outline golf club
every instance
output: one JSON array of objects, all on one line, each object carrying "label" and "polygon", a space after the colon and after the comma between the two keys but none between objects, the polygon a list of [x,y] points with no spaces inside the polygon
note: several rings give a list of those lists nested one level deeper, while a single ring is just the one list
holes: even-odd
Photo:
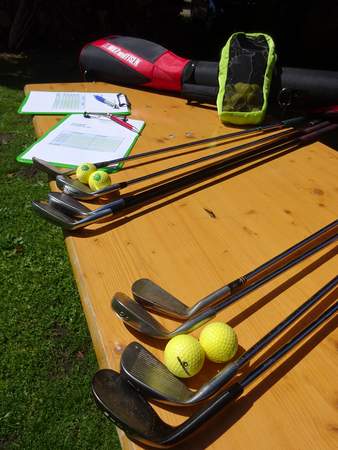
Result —
[{"label": "golf club", "polygon": [[330,122],[326,121],[300,129],[288,129],[263,138],[228,149],[224,149],[218,152],[214,153],[189,161],[173,166],[139,177],[126,181],[114,183],[102,189],[94,191],[87,185],[78,180],[65,176],[59,174],[56,178],[56,183],[58,188],[67,194],[81,200],[89,200],[100,197],[127,187],[136,184],[173,172],[204,162],[214,159],[227,154],[254,147],[254,149],[239,154],[238,158],[260,149],[263,144],[272,142],[277,143],[286,141],[292,137],[296,137],[305,133],[310,133],[325,126],[330,125]]},{"label": "golf club", "polygon": [[221,173],[228,169],[237,168],[241,165],[255,160],[261,156],[269,156],[286,149],[290,150],[290,145],[287,143],[274,148],[269,147],[263,151],[257,152],[249,157],[247,156],[238,160],[238,156],[231,158],[237,158],[235,160],[227,158],[225,164],[223,161],[193,172],[189,174],[144,191],[138,194],[125,196],[104,205],[94,210],[89,209],[67,194],[55,195],[50,194],[48,203],[39,201],[32,201],[32,208],[45,219],[67,230],[76,230],[97,222],[102,218],[106,219],[110,216],[114,216],[129,208],[144,204],[151,200],[167,195],[172,192],[176,192],[182,187],[193,185],[200,179],[206,179],[220,172]]},{"label": "golf club", "polygon": [[318,302],[338,284],[338,275],[328,283],[309,299],[296,309],[255,344],[238,358],[229,363],[210,380],[203,384],[198,391],[192,391],[179,379],[170,372],[167,367],[138,342],[132,342],[125,349],[122,354],[120,364],[120,371],[136,389],[141,391],[145,396],[169,404],[183,406],[195,405],[213,395],[237,374],[240,369],[293,323]]},{"label": "golf club", "polygon": [[[171,151],[181,150],[187,147],[211,143],[221,140],[226,139],[248,135],[258,132],[266,132],[280,129],[286,127],[291,127],[306,120],[304,116],[300,116],[269,125],[261,126],[239,131],[232,132],[208,138],[191,141],[176,145],[157,149],[133,155],[131,155],[106,161],[94,163],[97,169],[116,165],[121,162],[139,159],[145,157],[151,156]],[[69,176],[75,173],[77,169],[65,169],[59,168],[40,158],[32,157],[33,167],[48,174],[51,179],[55,179],[57,175],[64,175]]]},{"label": "golf club", "polygon": [[189,418],[178,426],[172,426],[164,422],[140,393],[121,375],[110,369],[100,369],[94,376],[92,380],[92,391],[96,404],[111,421],[125,432],[128,438],[140,443],[156,447],[168,447],[179,443],[196,431],[232,401],[240,396],[248,385],[249,385],[265,372],[304,339],[337,312],[338,302],[336,302],[291,339],[260,364],[249,372],[242,380],[234,383],[227,389],[211,399]]},{"label": "golf club", "polygon": [[105,209],[93,213],[82,219],[76,220],[46,203],[35,201],[32,202],[33,209],[44,218],[67,230],[73,230],[82,228],[103,218],[106,218],[129,208],[140,206],[146,203],[168,195],[207,179],[223,172],[255,160],[259,156],[269,156],[283,150],[289,151],[292,144],[294,150],[303,144],[308,143],[315,139],[320,135],[338,128],[338,124],[333,124],[314,132],[297,137],[288,142],[271,149],[266,143],[262,151],[240,157],[236,155],[193,172],[144,191],[138,194],[126,196],[107,204]]},{"label": "golf club", "polygon": [[[48,199],[49,206],[57,209],[71,217],[80,218],[85,218],[89,215],[95,215],[97,210],[98,212],[106,209],[110,209],[111,206],[115,207],[115,202],[107,203],[100,207],[93,210],[83,205],[75,199],[73,195],[66,194],[67,187],[63,193],[57,192],[49,192]],[[289,146],[289,141],[284,145],[278,142],[279,146],[275,147],[271,147],[270,143],[266,144],[259,149],[252,149],[237,155],[226,158],[215,165],[204,166],[205,169],[212,168],[216,171],[221,163],[222,171],[227,169],[236,168],[243,164],[254,160],[258,157],[267,155],[268,156]],[[198,175],[202,169],[197,169],[189,173],[192,177],[196,174]],[[158,188],[154,187],[152,192],[154,192],[161,187],[161,184]],[[173,187],[176,179],[171,181]],[[128,203],[132,197],[128,197]],[[137,198],[135,194],[132,198]],[[188,177],[187,173],[184,177]],[[79,197],[76,193],[75,197]],[[177,179],[179,180],[183,177]],[[140,198],[141,193],[138,198]]]},{"label": "golf club", "polygon": [[336,235],[324,241],[290,261],[267,274],[248,286],[236,293],[206,310],[202,310],[199,314],[191,318],[180,325],[175,329],[171,331],[167,329],[146,310],[139,304],[124,294],[120,292],[115,293],[112,300],[112,307],[116,314],[123,320],[126,325],[147,336],[154,338],[167,340],[180,334],[186,334],[200,327],[213,318],[222,310],[258,288],[277,276],[294,266],[305,259],[333,242],[337,239],[337,232]]},{"label": "golf club", "polygon": [[140,279],[135,281],[131,287],[134,299],[145,308],[154,312],[160,313],[181,320],[185,320],[195,315],[205,309],[228,297],[254,281],[276,265],[293,257],[300,251],[304,251],[305,247],[316,241],[316,239],[324,234],[329,238],[328,232],[337,233],[338,220],[334,221],[308,237],[274,257],[248,273],[234,280],[203,298],[191,307],[189,307],[176,298],[149,279]]}]

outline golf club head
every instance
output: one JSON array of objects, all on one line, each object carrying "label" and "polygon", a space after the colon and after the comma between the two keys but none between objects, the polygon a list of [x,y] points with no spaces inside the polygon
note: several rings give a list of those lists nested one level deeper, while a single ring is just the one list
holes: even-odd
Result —
[{"label": "golf club head", "polygon": [[87,193],[91,192],[90,187],[85,184],[74,178],[74,179],[64,174],[59,174],[56,178],[56,183],[59,189],[63,191],[64,187],[69,185],[82,191],[82,190]]},{"label": "golf club head", "polygon": [[129,380],[136,389],[140,391],[150,398],[159,400],[165,403],[177,405],[183,405],[188,404],[194,393],[181,381],[170,372],[165,365],[140,344],[136,342],[131,342],[125,349],[122,354],[120,362],[120,373]]},{"label": "golf club head", "polygon": [[188,318],[190,316],[189,309],[186,305],[149,279],[142,278],[135,281],[131,287],[134,299],[145,308],[155,312],[163,313],[180,320]]},{"label": "golf club head", "polygon": [[48,195],[48,202],[52,207],[61,211],[71,217],[78,218],[83,218],[87,216],[93,212],[91,210],[70,196],[66,194],[58,192],[49,192]]},{"label": "golf club head", "polygon": [[127,324],[136,330],[146,335],[160,339],[168,339],[171,337],[170,332],[166,329],[156,320],[140,305],[126,295],[120,292],[116,292],[112,300],[112,308],[121,319]]},{"label": "golf club head", "polygon": [[120,375],[111,369],[102,369],[97,371],[92,380],[92,391],[96,404],[113,423],[120,428],[132,439],[145,443],[159,442],[173,431],[172,427],[163,422],[146,400]]},{"label": "golf club head", "polygon": [[68,177],[60,175],[56,177],[56,183],[59,189],[65,193],[77,199],[82,200],[89,200],[97,198],[117,191],[120,189],[120,185],[121,184],[117,183],[96,191],[92,191],[88,186],[82,183],[78,180],[74,180]]},{"label": "golf club head", "polygon": [[82,219],[77,220],[65,214],[61,211],[53,207],[49,204],[45,202],[33,201],[32,206],[35,211],[45,219],[59,226],[64,229],[69,230],[74,230],[82,228],[92,223],[96,222],[101,218],[107,217],[109,215],[109,211],[101,211],[100,214],[92,214]]},{"label": "golf club head", "polygon": [[120,292],[117,292],[112,299],[112,308],[125,323],[137,331],[150,337],[160,339],[169,339],[180,334],[186,334],[200,327],[213,318],[216,315],[212,309],[205,311],[198,315],[188,320],[172,331],[170,331],[163,327],[159,321],[158,321],[139,304],[126,295]]},{"label": "golf club head", "polygon": [[75,172],[75,170],[73,169],[66,170],[64,169],[59,169],[56,167],[50,164],[46,161],[35,157],[32,157],[33,165],[33,167],[48,174],[48,175],[50,179],[54,179],[59,175],[69,175]]}]

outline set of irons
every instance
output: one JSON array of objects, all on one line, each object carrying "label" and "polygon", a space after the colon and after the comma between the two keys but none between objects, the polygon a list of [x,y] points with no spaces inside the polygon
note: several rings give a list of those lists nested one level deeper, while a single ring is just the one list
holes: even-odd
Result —
[{"label": "set of irons", "polygon": [[[40,159],[33,158],[33,166],[47,173],[51,179],[55,179],[60,192],[51,192],[48,197],[48,201],[32,201],[33,209],[45,219],[67,230],[76,230],[105,219],[117,216],[168,196],[203,181],[258,160],[265,161],[273,155],[283,155],[318,139],[321,135],[336,129],[338,125],[322,119],[308,121],[305,117],[297,117],[272,124],[229,133],[222,135],[140,153],[109,161],[100,162],[94,165],[98,168],[113,168],[121,162],[127,162],[168,152],[175,152],[187,147],[204,145],[204,149],[222,141],[246,137],[250,135],[260,133],[265,135],[257,139],[229,148],[228,146],[220,151],[213,153],[139,177],[125,181],[115,182],[110,186],[97,191],[91,191],[89,187],[78,180],[72,178],[73,170],[62,171]],[[171,178],[124,195],[120,193],[126,187],[145,182],[151,179],[207,162],[218,158],[217,162],[207,164]],[[86,207],[81,201],[91,201],[100,198],[104,198],[104,204],[94,209]],[[110,195],[115,198],[106,200]]]},{"label": "set of irons", "polygon": [[[92,378],[92,391],[96,402],[106,415],[134,441],[156,447],[166,447],[178,444],[196,431],[230,402],[240,396],[245,388],[265,372],[311,333],[335,315],[338,307],[337,298],[338,277],[336,276],[272,329],[249,349],[225,366],[210,380],[194,391],[173,375],[168,370],[160,361],[138,342],[131,342],[123,351],[120,363],[120,373],[110,369],[101,369]],[[34,166],[46,172],[55,180],[61,192],[50,192],[47,202],[33,201],[33,208],[46,219],[68,230],[75,230],[106,218],[143,205],[245,164],[274,155],[282,155],[315,140],[322,134],[338,128],[338,125],[322,120],[307,121],[305,117],[299,117],[268,125],[137,154],[128,157],[96,164],[100,167],[113,166],[121,162],[181,149],[188,146],[208,145],[213,142],[247,136],[252,133],[268,133],[253,142],[246,143],[141,177],[117,183],[100,191],[91,192],[89,188],[71,177],[74,171],[62,171],[41,160],[34,159]],[[337,239],[338,219],[251,271],[208,295],[190,307],[148,279],[137,280],[132,287],[133,299],[120,292],[115,293],[112,300],[112,309],[130,327],[149,338],[165,340],[177,335],[191,332],[215,317],[222,310],[321,250],[335,243]],[[230,153],[235,153],[220,160],[134,193],[118,197],[94,209],[84,206],[79,200],[88,201],[116,193],[128,186],[216,158]],[[163,421],[148,402],[147,398],[162,403],[178,406],[200,405],[194,414],[178,426],[171,426]],[[245,366],[274,340],[302,318],[305,326],[273,352],[247,370]],[[175,330],[167,330],[149,311],[183,321]],[[332,306],[310,321],[303,317],[314,309],[324,298],[331,301]],[[337,245],[329,252],[336,257]],[[244,376],[237,375],[244,368]]]},{"label": "set of irons", "polygon": [[[223,367],[214,377],[206,382],[197,390],[190,389],[170,372],[163,363],[138,342],[131,342],[123,351],[120,362],[120,374],[111,369],[100,369],[94,376],[92,382],[92,391],[98,407],[120,428],[124,430],[129,438],[140,443],[157,447],[166,447],[176,445],[196,431],[230,402],[240,396],[245,388],[265,372],[311,333],[337,314],[338,276],[336,276],[279,323],[241,355]],[[331,258],[337,255],[337,245],[338,219],[246,274],[227,284],[199,301],[190,308],[149,279],[139,279],[132,286],[133,299],[122,293],[116,293],[112,300],[112,308],[120,318],[129,326],[148,337],[165,340],[177,335],[195,330],[228,306],[322,249],[334,245],[327,255]],[[199,409],[183,423],[176,427],[169,425],[162,420],[146,399],[174,406],[188,406],[199,405]],[[171,331],[167,330],[147,310],[181,320],[187,319],[179,327]],[[253,359],[272,342],[282,335],[281,344],[272,354],[268,351],[255,364],[251,364]],[[300,330],[289,339],[291,325]],[[326,304],[332,304],[320,314],[313,312],[317,308],[324,309]],[[250,361],[251,367],[246,367]]]}]

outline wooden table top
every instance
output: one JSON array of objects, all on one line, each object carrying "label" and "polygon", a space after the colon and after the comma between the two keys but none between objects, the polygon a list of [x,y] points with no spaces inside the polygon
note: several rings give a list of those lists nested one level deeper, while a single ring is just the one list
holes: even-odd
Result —
[{"label": "wooden table top", "polygon": [[[112,295],[119,290],[131,296],[131,284],[139,278],[150,278],[189,305],[230,281],[246,273],[336,219],[338,210],[338,160],[336,151],[319,142],[260,163],[253,163],[220,175],[145,206],[116,219],[91,226],[81,231],[65,234],[65,240],[99,365],[119,370],[120,355],[127,344],[138,339],[160,359],[166,342],[143,337],[127,328],[111,309]],[[330,320],[246,390],[239,400],[228,407],[181,447],[238,450],[247,450],[249,444],[256,450],[281,450],[290,449],[327,450],[337,448],[336,386],[338,375],[336,354],[337,336],[335,329],[337,322]],[[332,245],[316,254],[220,313],[215,320],[226,321],[236,329],[241,349],[247,349],[281,320],[337,274],[337,256]],[[134,153],[221,134],[228,130],[219,120],[215,108],[189,105],[183,99],[101,83],[28,84],[24,91],[37,90],[125,92],[132,103],[132,118],[145,120],[146,126],[132,152]],[[120,181],[148,173],[191,158],[191,153],[170,159],[164,154],[153,164],[145,164],[145,160],[127,163],[113,178]],[[175,425],[183,421],[196,409],[162,408],[154,406],[165,422]],[[33,120],[36,133],[39,137],[57,122],[58,116],[35,116]],[[201,373],[189,381],[189,386],[197,388],[223,366],[208,363]],[[123,450],[140,449],[120,431],[119,435]],[[325,309],[334,300],[332,295],[306,316],[306,320]],[[171,329],[177,326],[177,321],[160,318],[163,324]],[[143,185],[124,190],[132,193]],[[203,155],[211,150],[203,149],[196,154]],[[236,144],[230,141],[217,149]],[[276,343],[285,342],[285,333]],[[157,179],[144,185],[152,185],[161,180]],[[200,329],[192,333],[198,337]],[[262,359],[260,354],[253,362]]]}]

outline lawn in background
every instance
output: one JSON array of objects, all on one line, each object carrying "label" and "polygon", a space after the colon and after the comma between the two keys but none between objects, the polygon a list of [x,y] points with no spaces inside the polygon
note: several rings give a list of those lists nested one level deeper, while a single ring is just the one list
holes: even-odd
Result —
[{"label": "lawn in background", "polygon": [[75,67],[78,60],[53,54],[45,56],[0,55],[0,271],[0,450],[66,450],[70,449],[93,450],[120,449],[115,427],[97,409],[91,396],[90,385],[91,379],[98,367],[64,245],[62,230],[42,220],[32,211],[31,204],[32,199],[46,198],[49,189],[46,176],[36,172],[29,166],[17,163],[14,158],[35,140],[31,117],[18,115],[17,110],[23,98],[23,84],[37,82],[74,81],[79,76]]}]

